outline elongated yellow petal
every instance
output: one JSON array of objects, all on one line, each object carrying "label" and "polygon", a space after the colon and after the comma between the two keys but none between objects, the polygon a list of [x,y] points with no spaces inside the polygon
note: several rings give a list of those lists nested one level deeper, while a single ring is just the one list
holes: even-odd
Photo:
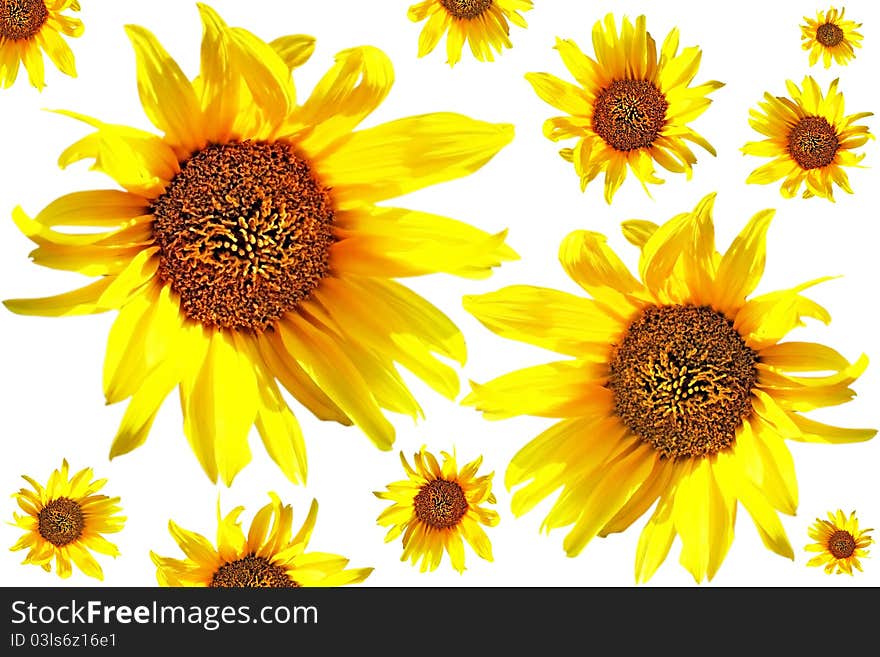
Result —
[{"label": "elongated yellow petal", "polygon": [[290,71],[286,63],[272,47],[245,29],[236,27],[229,30],[230,44],[232,51],[231,62],[237,75],[247,87],[256,106],[265,120],[265,124],[260,128],[257,137],[270,137],[280,127],[296,106],[296,93]]},{"label": "elongated yellow petal", "polygon": [[228,27],[221,17],[210,7],[202,3],[197,3],[203,27],[200,73],[198,78],[201,91],[201,105],[206,139],[214,143],[225,143],[233,134],[233,129],[240,106],[241,96],[239,90],[242,83],[231,63],[232,49]]},{"label": "elongated yellow petal", "polygon": [[635,566],[635,578],[638,583],[645,583],[650,579],[666,558],[676,535],[675,525],[673,521],[673,510],[674,490],[661,498],[652,516],[641,532],[638,545]]},{"label": "elongated yellow petal", "polygon": [[152,33],[140,26],[127,25],[125,29],[134,49],[137,66],[138,92],[146,114],[154,125],[165,133],[166,140],[174,149],[181,160],[205,145],[206,139],[202,129],[203,122],[200,104],[190,81]]},{"label": "elongated yellow petal", "polygon": [[794,559],[794,554],[776,510],[766,500],[762,492],[743,476],[738,460],[734,454],[726,452],[718,452],[716,459],[716,466],[714,470],[719,486],[729,494],[739,499],[752,517],[762,541],[768,549],[790,559]]},{"label": "elongated yellow petal", "polygon": [[291,315],[277,325],[285,347],[323,390],[367,435],[381,449],[390,449],[394,439],[394,429],[381,412],[375,399],[357,368],[333,338],[316,329],[306,321]]},{"label": "elongated yellow petal", "polygon": [[798,413],[790,413],[789,417],[800,430],[800,435],[791,436],[791,439],[804,442],[835,444],[862,442],[872,438],[877,434],[877,429],[843,428],[822,423],[805,417]]},{"label": "elongated yellow petal", "polygon": [[580,517],[575,525],[562,542],[568,556],[576,556],[599,531],[621,508],[650,472],[653,466],[652,449],[649,445],[642,445],[629,454],[608,466],[606,472],[596,484],[591,494],[584,499]]},{"label": "elongated yellow petal", "polygon": [[621,334],[625,326],[607,315],[595,301],[552,289],[520,285],[481,295],[468,295],[463,298],[464,307],[490,330],[501,336],[525,342],[553,351],[582,357],[586,354],[597,354],[594,359],[599,360],[605,356],[608,344]]},{"label": "elongated yellow petal", "polygon": [[595,415],[611,415],[614,407],[613,394],[605,387],[602,373],[606,366],[599,368],[577,361],[561,361],[521,369],[501,376],[485,384],[471,383],[472,391],[461,403],[474,406],[488,419],[501,419],[522,415],[559,418]]},{"label": "elongated yellow petal", "polygon": [[59,156],[59,166],[65,168],[71,164],[86,159],[94,159],[93,169],[103,171],[129,192],[147,198],[154,198],[160,194],[171,179],[180,170],[176,153],[156,135],[126,126],[107,124],[87,116],[58,109],[57,113],[77,119],[95,127],[96,131],[71,145]]},{"label": "elongated yellow petal", "polygon": [[718,293],[716,300],[720,309],[732,315],[745,301],[746,297],[755,289],[763,273],[766,251],[766,233],[775,211],[766,210],[756,214],[737,237],[720,262],[715,282]]},{"label": "elongated yellow petal", "polygon": [[389,59],[381,50],[370,46],[347,49],[337,54],[335,64],[317,84],[309,98],[292,118],[293,124],[307,127],[307,131],[300,139],[301,147],[313,155],[321,154],[336,141],[347,136],[385,99],[391,88],[394,78],[393,68]]},{"label": "elongated yellow petal", "polygon": [[507,230],[492,235],[463,222],[440,216],[406,209],[372,207],[338,214],[336,218],[336,234],[342,238],[331,247],[331,266],[338,272],[350,272],[357,275],[396,278],[442,272],[470,278],[488,278],[494,269],[505,261],[517,259],[517,255],[505,242]]},{"label": "elongated yellow petal", "polygon": [[264,379],[260,379],[257,384],[260,395],[260,403],[256,418],[256,426],[269,455],[278,465],[291,482],[297,484],[306,482],[307,470],[306,449],[299,423],[284,401],[277,387]]},{"label": "elongated yellow petal", "polygon": [[218,473],[228,487],[238,472],[250,461],[251,455],[248,443],[248,435],[256,417],[258,403],[256,382],[251,360],[243,344],[243,340],[225,331],[214,331],[201,369],[195,379],[192,400],[187,412],[194,415],[193,428],[206,436],[206,440],[213,443]]},{"label": "elongated yellow petal", "polygon": [[569,276],[593,297],[604,304],[606,311],[612,314],[622,314],[626,320],[627,313],[640,305],[636,299],[645,292],[641,283],[635,279],[623,263],[608,246],[605,236],[591,231],[578,230],[571,233],[562,241],[559,251],[559,259]]},{"label": "elongated yellow petal", "polygon": [[302,404],[319,419],[338,422],[347,426],[352,424],[351,420],[321,389],[292,357],[287,352],[279,338],[275,338],[263,335],[258,342],[259,351],[266,364],[267,368],[278,381]]},{"label": "elongated yellow petal", "polygon": [[383,200],[409,193],[430,185],[466,176],[481,168],[513,139],[512,125],[487,123],[452,113],[436,113],[410,117],[353,133],[344,143],[314,162],[322,172],[323,182],[334,189],[334,199],[340,209]]}]

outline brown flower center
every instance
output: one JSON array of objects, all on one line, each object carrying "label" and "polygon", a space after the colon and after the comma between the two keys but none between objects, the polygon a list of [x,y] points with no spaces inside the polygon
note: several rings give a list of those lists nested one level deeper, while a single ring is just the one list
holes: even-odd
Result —
[{"label": "brown flower center", "polygon": [[48,19],[49,14],[44,0],[0,0],[0,39],[7,39],[13,41],[27,40],[37,34]]},{"label": "brown flower center", "polygon": [[856,548],[856,544],[852,535],[848,532],[844,530],[838,530],[828,539],[828,548],[831,554],[838,559],[844,559],[852,556]]},{"label": "brown flower center", "polygon": [[38,515],[38,531],[43,538],[57,547],[62,547],[76,540],[81,536],[85,526],[85,521],[81,506],[76,502],[64,496],[51,501],[41,509]]},{"label": "brown flower center", "polygon": [[839,147],[839,141],[835,130],[823,116],[807,116],[800,120],[791,130],[788,137],[788,149],[792,158],[805,170],[820,168],[828,165],[833,161]]},{"label": "brown flower center", "polygon": [[734,443],[736,430],[751,411],[750,392],[757,379],[756,355],[724,315],[708,307],[686,305],[648,306],[631,324],[619,344],[615,346],[608,385],[614,395],[616,413],[630,430],[667,458],[703,457],[720,451]]},{"label": "brown flower center", "polygon": [[474,19],[481,15],[492,6],[494,0],[439,0],[440,5],[453,17],[461,19]]},{"label": "brown flower center", "polygon": [[254,555],[249,555],[241,559],[226,563],[218,568],[211,580],[210,587],[219,588],[297,588],[302,586],[290,578],[282,568],[273,564],[265,558]]},{"label": "brown flower center", "polygon": [[262,331],[312,293],[328,271],[329,250],[334,240],[332,229],[334,211],[329,191],[316,180],[308,163],[286,142],[244,141],[206,147],[185,161],[162,195],[152,203],[154,241],[160,248],[159,278],[180,295],[181,308],[188,317],[205,325],[231,329]]},{"label": "brown flower center", "polygon": [[615,80],[611,85],[600,92],[595,100],[592,121],[594,131],[610,146],[620,151],[628,151],[649,146],[655,141],[665,124],[668,102],[662,92],[652,83],[646,80]]},{"label": "brown flower center", "polygon": [[463,490],[458,483],[441,479],[428,481],[414,498],[414,508],[416,517],[422,522],[436,529],[444,529],[456,526],[468,510],[468,503]]},{"label": "brown flower center", "polygon": [[816,38],[819,43],[827,47],[834,47],[841,43],[844,39],[844,32],[838,25],[831,23],[826,23],[819,26],[816,31]]}]

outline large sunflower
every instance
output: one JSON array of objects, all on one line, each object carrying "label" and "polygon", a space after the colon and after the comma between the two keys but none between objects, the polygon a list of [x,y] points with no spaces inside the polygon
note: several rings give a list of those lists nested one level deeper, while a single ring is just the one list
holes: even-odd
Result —
[{"label": "large sunflower", "polygon": [[837,91],[838,80],[832,81],[825,96],[812,76],[805,76],[801,89],[792,81],[785,82],[791,98],[773,96],[766,92],[759,108],[750,110],[750,125],[767,138],[758,142],[749,142],[741,149],[745,154],[775,158],[769,162],[754,170],[747,179],[747,183],[768,184],[784,178],[780,192],[785,198],[793,198],[805,183],[804,198],[819,196],[833,201],[833,188],[835,184],[848,193],[853,193],[844,167],[857,166],[865,156],[852,152],[873,137],[866,126],[857,125],[857,121],[873,114],[869,112],[845,116],[843,94]]},{"label": "large sunflower", "polygon": [[80,11],[79,0],[0,0],[0,82],[8,89],[17,79],[20,64],[24,65],[31,85],[41,90],[45,87],[43,50],[59,70],[68,76],[77,77],[74,56],[70,48],[61,36],[79,37],[83,31],[83,25],[80,20],[61,14],[67,10]]},{"label": "large sunflower", "polygon": [[624,16],[619,34],[612,14],[592,27],[595,60],[587,56],[570,40],[557,39],[556,47],[564,64],[578,84],[574,85],[547,73],[528,73],[526,77],[540,98],[567,114],[545,120],[543,134],[553,141],[576,138],[575,147],[561,149],[560,156],[573,163],[582,190],[604,170],[605,199],[609,204],[631,169],[647,192],[647,183],[658,184],[664,182],[655,175],[654,162],[673,173],[686,173],[689,180],[697,158],[685,142],[693,142],[715,155],[714,147],[686,125],[702,114],[710,105],[709,93],[724,85],[713,80],[693,87],[689,86],[697,73],[702,53],[698,47],[688,47],[679,52],[679,31],[674,28],[667,36],[658,52],[656,43],[646,28],[646,18],[640,15],[633,24]]},{"label": "large sunflower", "polygon": [[732,543],[735,514],[739,502],[749,511],[767,548],[792,559],[794,554],[776,511],[794,514],[798,498],[794,463],[784,440],[843,443],[870,439],[875,430],[837,428],[806,418],[801,412],[846,402],[855,395],[849,386],[868,365],[864,355],[852,364],[836,351],[820,344],[781,340],[807,317],[829,322],[827,311],[800,293],[825,278],[748,299],[764,271],[766,233],[773,211],[756,213],[723,256],[715,250],[711,194],[695,208],[659,226],[642,220],[624,223],[624,234],[641,249],[638,281],[607,245],[604,235],[579,229],[565,238],[558,254],[565,270],[591,298],[545,288],[518,286],[464,299],[466,308],[495,333],[568,355],[569,359],[516,371],[474,388],[464,402],[482,411],[489,420],[525,415],[562,419],[518,451],[506,470],[506,487],[521,487],[512,497],[512,511],[519,516],[559,491],[543,526],[548,530],[573,524],[562,545],[570,557],[578,554],[595,537],[623,531],[657,503],[639,539],[635,571],[637,581],[646,582],[665,559],[677,534],[682,542],[680,560],[698,582],[714,576]]},{"label": "large sunflower", "polygon": [[856,31],[862,24],[851,20],[844,20],[845,8],[837,9],[832,7],[827,12],[818,10],[815,20],[804,15],[805,24],[801,25],[802,49],[809,51],[809,66],[815,65],[821,56],[825,69],[830,68],[832,57],[838,65],[847,65],[849,61],[855,57],[854,48],[861,47],[863,35]]},{"label": "large sunflower", "polygon": [[218,504],[217,548],[203,535],[183,529],[169,520],[169,531],[187,558],[183,560],[160,556],[151,551],[151,557],[157,568],[157,579],[160,585],[174,587],[271,588],[320,587],[339,586],[362,582],[369,576],[373,568],[346,569],[349,559],[338,555],[320,552],[305,552],[315,526],[318,507],[316,500],[312,502],[308,516],[296,535],[292,535],[293,512],[290,505],[283,505],[276,493],[270,493],[271,502],[256,512],[246,537],[238,520],[245,507],[236,507],[223,518]]},{"label": "large sunflower", "polygon": [[509,36],[509,22],[526,29],[528,23],[518,12],[530,10],[534,3],[530,0],[424,0],[408,8],[408,16],[413,23],[427,19],[419,38],[418,56],[423,57],[434,50],[442,36],[446,34],[447,63],[452,67],[460,61],[463,46],[467,41],[475,58],[480,61],[494,61],[494,51],[499,53],[512,46]]},{"label": "large sunflower", "polygon": [[251,458],[247,435],[255,424],[270,455],[293,482],[306,480],[305,450],[298,423],[281,394],[279,383],[319,418],[359,426],[379,448],[390,449],[396,433],[382,409],[418,417],[422,410],[396,369],[401,364],[450,399],[459,392],[458,374],[445,359],[463,364],[466,354],[462,333],[441,311],[392,278],[442,272],[470,278],[488,277],[493,267],[516,256],[504,242],[505,232],[491,235],[454,219],[377,203],[428,185],[468,175],[484,164],[512,139],[512,126],[485,123],[452,113],[424,114],[357,131],[352,131],[386,96],[394,78],[389,60],[375,47],[344,50],[304,103],[298,105],[290,71],[311,56],[313,38],[287,35],[268,44],[241,28],[229,28],[211,8],[199,4],[204,30],[200,74],[191,82],[149,31],[137,26],[126,27],[136,54],[140,95],[145,111],[164,137],[67,112],[97,129],[62,152],[61,167],[87,158],[124,188],[77,192],[58,198],[31,220],[19,207],[12,218],[37,247],[30,255],[37,264],[99,277],[88,286],[54,297],[5,301],[16,314],[55,316],[120,311],[110,331],[104,367],[104,389],[108,404],[131,398],[111,448],[111,458],[142,445],[164,398],[179,386],[185,434],[208,477],[229,483]]},{"label": "large sunflower", "polygon": [[107,479],[94,480],[92,468],[86,468],[69,477],[69,463],[64,459],[61,468],[53,471],[45,487],[30,477],[22,475],[33,489],[22,488],[13,496],[26,515],[13,514],[15,525],[26,532],[10,549],[14,551],[29,549],[23,563],[38,565],[49,573],[54,559],[57,574],[64,579],[71,576],[73,562],[84,574],[103,581],[103,570],[90,552],[116,557],[120,554],[117,546],[107,540],[103,535],[122,531],[126,518],[120,515],[119,497],[111,498],[98,492],[106,485]]},{"label": "large sunflower", "polygon": [[403,552],[400,561],[409,560],[414,565],[420,561],[420,572],[436,570],[441,563],[444,552],[448,553],[453,568],[461,574],[465,569],[464,538],[480,558],[493,561],[491,542],[480,525],[495,526],[500,520],[496,511],[479,506],[485,503],[493,504],[497,501],[492,491],[493,474],[476,476],[482,462],[480,457],[458,469],[455,455],[441,451],[442,465],[434,455],[423,448],[414,455],[414,467],[409,464],[401,451],[400,458],[408,479],[387,484],[387,490],[374,493],[378,498],[394,502],[377,517],[379,525],[390,527],[385,539],[387,543],[402,535]]},{"label": "large sunflower", "polygon": [[872,528],[859,529],[859,522],[854,511],[847,517],[841,509],[835,513],[829,511],[827,519],[816,518],[815,522],[808,530],[808,535],[817,542],[805,546],[806,551],[819,553],[808,561],[807,566],[823,567],[826,574],[839,574],[846,573],[853,576],[853,568],[862,571],[860,558],[865,558],[869,552],[868,547],[874,542],[870,534]]}]

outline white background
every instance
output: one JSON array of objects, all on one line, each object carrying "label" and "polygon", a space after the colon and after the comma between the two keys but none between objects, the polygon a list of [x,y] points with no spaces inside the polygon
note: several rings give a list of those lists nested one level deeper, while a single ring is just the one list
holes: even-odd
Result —
[{"label": "white background", "polygon": [[[880,10],[872,0],[850,0],[846,14],[863,22],[864,46],[848,67],[808,67],[797,26],[824,3],[740,1],[736,3],[537,0],[526,30],[513,28],[514,47],[491,64],[476,63],[467,53],[453,70],[445,64],[444,44],[424,59],[415,58],[421,26],[406,19],[407,0],[247,1],[215,0],[213,5],[231,25],[244,26],[266,40],[295,32],[317,37],[315,56],[295,76],[302,99],[342,49],[367,43],[382,48],[395,64],[396,82],[387,100],[364,124],[371,125],[422,112],[456,111],[484,120],[514,123],[517,139],[477,174],[412,194],[394,203],[458,218],[492,231],[510,228],[509,243],[522,256],[482,282],[438,276],[410,280],[411,286],[449,314],[466,335],[470,355],[461,380],[485,381],[513,369],[556,359],[558,355],[492,335],[461,308],[461,296],[526,282],[578,293],[557,262],[558,243],[572,229],[600,230],[632,268],[638,252],[620,237],[619,222],[633,217],[663,222],[715,190],[717,235],[722,251],[754,212],[770,207],[778,210],[769,232],[767,269],[757,294],[830,274],[843,276],[809,292],[833,314],[830,326],[813,323],[788,337],[833,345],[852,360],[866,352],[873,364],[855,385],[859,397],[846,405],[809,414],[812,418],[845,426],[877,427],[880,386],[877,328],[877,207],[880,200],[876,141],[866,144],[866,168],[850,171],[855,196],[838,193],[838,202],[781,198],[777,185],[744,185],[748,173],[767,159],[744,156],[739,147],[760,137],[747,124],[748,113],[766,90],[784,95],[786,80],[813,74],[824,88],[839,74],[849,113],[878,109],[876,74],[880,61]],[[105,407],[100,383],[105,342],[114,314],[56,319],[18,316],[0,308],[0,450],[0,491],[16,492],[25,473],[43,482],[65,456],[75,471],[88,465],[109,481],[104,492],[120,496],[128,519],[124,532],[111,537],[123,552],[117,560],[101,557],[107,586],[152,586],[157,582],[148,551],[182,556],[166,529],[169,518],[214,540],[218,495],[225,511],[243,503],[245,524],[273,490],[294,506],[297,527],[315,497],[321,506],[310,549],[347,555],[353,567],[376,567],[363,586],[634,586],[634,555],[645,515],[625,533],[592,541],[577,558],[567,558],[561,546],[566,529],[538,533],[550,499],[522,518],[513,517],[502,477],[512,455],[553,421],[527,417],[489,423],[472,409],[445,399],[405,373],[427,414],[422,422],[392,416],[399,433],[394,452],[379,452],[357,429],[319,422],[292,402],[306,435],[310,475],[307,486],[292,486],[269,459],[253,431],[254,459],[229,488],[210,484],[185,441],[176,392],[165,402],[146,445],[110,463],[106,454],[126,404]],[[601,178],[581,194],[572,168],[541,133],[542,120],[558,112],[538,99],[523,75],[540,70],[570,79],[553,47],[555,36],[574,39],[589,55],[591,25],[612,9],[617,16],[647,13],[649,30],[658,42],[677,24],[682,46],[701,45],[704,57],[695,84],[714,79],[725,82],[708,111],[691,125],[717,148],[717,159],[700,150],[692,181],[669,173],[665,185],[652,187],[652,200],[631,176],[608,207],[602,197]],[[47,64],[47,87],[41,95],[23,79],[0,94],[0,216],[8,217],[17,203],[32,215],[62,193],[114,186],[111,180],[81,164],[61,173],[55,163],[60,151],[88,130],[78,122],[40,110],[57,107],[152,130],[138,104],[133,56],[122,25],[135,22],[153,31],[191,77],[197,73],[201,29],[194,1],[87,0],[83,3],[84,37],[72,40],[80,76],[70,80]],[[400,559],[400,541],[387,544],[375,518],[388,504],[371,493],[403,477],[397,451],[411,455],[424,443],[432,451],[456,449],[461,463],[483,453],[484,472],[495,471],[500,525],[488,530],[496,558],[492,564],[467,551],[467,571],[459,576],[445,559],[439,570],[425,574]],[[862,575],[831,577],[806,565],[807,526],[830,509],[857,510],[864,526],[880,526],[876,471],[880,458],[880,440],[834,447],[791,442],[801,494],[798,515],[781,517],[796,553],[793,563],[764,549],[746,511],[740,507],[734,543],[715,580],[702,586],[876,586],[880,581],[880,548],[875,547]],[[26,256],[32,246],[7,219],[0,221],[0,298],[44,296],[86,283],[80,276],[35,267]],[[66,581],[20,562],[25,553],[0,550],[0,583],[27,586],[100,585],[77,571]],[[648,586],[695,586],[690,574],[678,564],[678,542]],[[21,532],[5,522],[0,525],[0,546],[12,546]],[[0,514],[10,521],[16,504],[4,493]],[[877,133],[874,117],[865,122]]]}]

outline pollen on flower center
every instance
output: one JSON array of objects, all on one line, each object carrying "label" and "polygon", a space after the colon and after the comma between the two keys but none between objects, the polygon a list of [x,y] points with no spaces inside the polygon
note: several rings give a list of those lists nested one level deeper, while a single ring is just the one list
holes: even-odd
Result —
[{"label": "pollen on flower center", "polygon": [[655,141],[666,122],[666,111],[669,104],[663,93],[649,80],[616,80],[599,93],[594,103],[592,122],[594,131],[610,146],[619,151],[628,151],[649,146]]},{"label": "pollen on flower center", "polygon": [[439,0],[440,4],[451,16],[461,19],[473,19],[480,16],[492,6],[494,0]]},{"label": "pollen on flower center", "polygon": [[832,163],[839,147],[839,141],[835,129],[831,126],[826,118],[819,116],[807,116],[800,120],[791,130],[788,137],[788,149],[791,156],[802,168],[806,170],[824,167]]},{"label": "pollen on flower center", "polygon": [[838,559],[843,559],[852,556],[856,548],[856,544],[851,534],[844,530],[838,530],[828,539],[828,549],[833,556]]},{"label": "pollen on flower center", "polygon": [[291,579],[283,569],[264,558],[254,555],[248,555],[241,559],[226,563],[218,568],[212,578],[210,586],[217,588],[299,588],[300,584]]},{"label": "pollen on flower center", "polygon": [[57,547],[62,547],[76,540],[81,536],[85,526],[85,521],[81,506],[76,502],[64,496],[51,501],[42,508],[38,515],[38,531],[43,538]]},{"label": "pollen on flower center", "polygon": [[630,430],[664,456],[671,458],[702,457],[722,450],[733,444],[736,430],[751,411],[750,392],[757,379],[756,355],[724,315],[708,307],[687,305],[648,306],[630,325],[615,350],[610,365],[609,387],[614,395],[616,413]]},{"label": "pollen on flower center", "polygon": [[844,32],[838,25],[831,23],[826,23],[819,26],[816,31],[816,38],[819,43],[827,47],[834,47],[841,43],[844,39]]},{"label": "pollen on flower center", "polygon": [[468,503],[463,490],[457,482],[440,479],[428,481],[414,498],[414,508],[415,514],[420,521],[436,529],[444,529],[456,526],[468,510]]},{"label": "pollen on flower center", "polygon": [[0,0],[0,38],[7,39],[13,41],[27,40],[37,34],[46,22],[49,15],[47,8],[43,0]]},{"label": "pollen on flower center", "polygon": [[179,294],[182,311],[190,318],[205,325],[231,329],[262,331],[309,296],[328,272],[329,250],[334,240],[332,229],[334,210],[328,190],[317,181],[308,163],[286,142],[243,141],[208,146],[188,159],[152,206],[154,239],[160,250],[159,278]]}]

